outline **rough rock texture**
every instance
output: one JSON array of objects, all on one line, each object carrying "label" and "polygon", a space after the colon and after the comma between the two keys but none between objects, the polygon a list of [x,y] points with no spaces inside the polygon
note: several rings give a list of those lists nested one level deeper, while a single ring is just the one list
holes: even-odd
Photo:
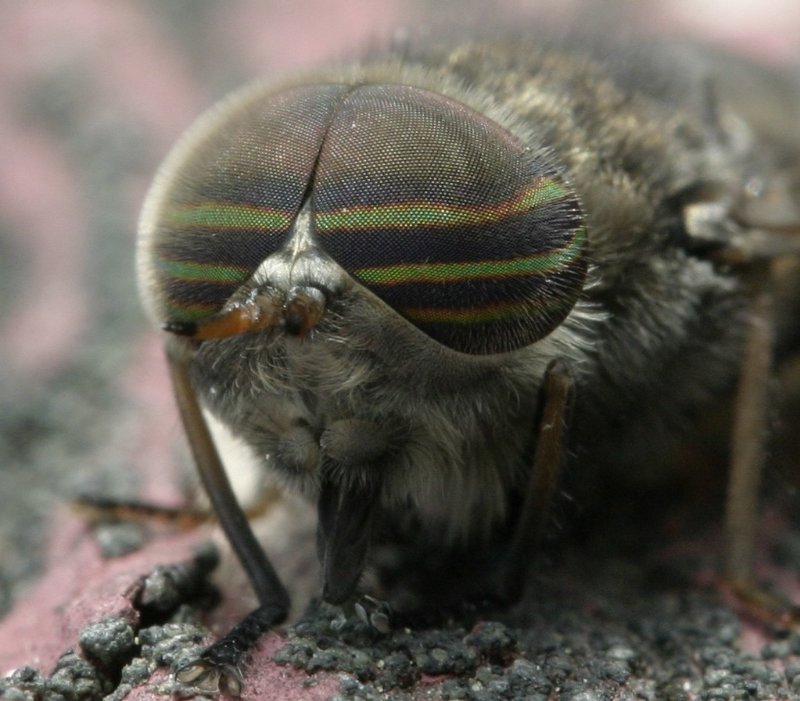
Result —
[{"label": "rough rock texture", "polygon": [[[800,633],[755,622],[713,581],[714,536],[677,548],[656,550],[664,541],[663,531],[633,539],[615,537],[615,529],[601,529],[578,544],[563,538],[556,555],[545,559],[524,600],[509,611],[465,611],[434,627],[400,628],[381,635],[354,616],[313,602],[291,626],[266,636],[246,669],[245,699],[554,699],[656,699],[660,700],[800,698]],[[31,592],[20,600],[0,625],[0,667],[16,670],[0,684],[4,699],[152,699],[161,694],[192,693],[174,681],[171,673],[191,659],[212,635],[227,628],[254,604],[234,563],[224,557],[216,588],[208,579],[219,558],[206,526],[191,530],[153,529],[140,550],[117,558],[104,558],[96,535],[77,516],[62,514],[50,550],[47,570]],[[288,582],[314,580],[312,525],[291,509],[277,505],[260,525],[285,536],[269,543]],[[800,567],[798,527],[773,513],[766,519],[771,542],[764,561],[766,581],[797,598]]]},{"label": "rough rock texture", "polygon": [[[190,484],[160,350],[139,309],[133,273],[134,226],[146,185],[169,146],[201,110],[244,80],[337,59],[406,23],[447,22],[478,2],[410,0],[313,0],[300,11],[283,2],[39,0],[4,3],[0,9],[0,410],[0,675],[0,697],[11,699],[163,699],[176,689],[170,672],[254,605],[252,596],[223,544],[220,565],[211,573],[218,536],[208,526],[182,531],[165,524],[117,524],[94,529],[64,505],[79,493],[141,498],[164,504],[184,504]],[[597,523],[544,554],[525,600],[511,611],[464,614],[442,626],[377,636],[350,618],[313,606],[302,614],[316,583],[312,515],[295,503],[276,503],[258,527],[295,597],[296,625],[267,636],[248,668],[244,699],[635,699],[800,699],[800,636],[756,623],[712,581],[719,494],[684,507],[698,520],[669,508],[610,506]],[[648,2],[636,3],[635,19],[648,27],[681,28],[767,59],[800,62],[800,10],[796,2]],[[800,525],[788,515],[800,513],[788,476],[772,473],[776,504],[766,521],[761,575],[775,588],[799,599]],[[519,13],[528,22],[545,20],[553,10],[547,3],[496,2],[485,14]],[[559,13],[568,15],[578,2],[559,4]]]}]

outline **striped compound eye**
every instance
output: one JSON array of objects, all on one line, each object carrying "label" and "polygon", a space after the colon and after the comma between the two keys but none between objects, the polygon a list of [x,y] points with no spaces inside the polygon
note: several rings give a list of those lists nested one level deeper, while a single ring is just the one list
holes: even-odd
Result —
[{"label": "striped compound eye", "polygon": [[317,244],[358,282],[428,336],[454,350],[471,354],[501,353],[524,347],[549,334],[567,316],[582,290],[587,268],[585,231],[577,197],[551,165],[532,154],[523,141],[492,120],[460,102],[424,89],[403,85],[334,85],[299,87],[255,100],[207,128],[199,145],[184,158],[179,149],[162,194],[146,206],[142,230],[146,257],[159,319],[193,320],[217,311],[265,258],[284,245],[299,209],[309,203]]},{"label": "striped compound eye", "polygon": [[336,109],[321,151],[312,194],[318,237],[322,247],[353,277],[430,337],[455,350],[473,354],[505,352],[523,347],[547,335],[565,318],[580,294],[586,274],[585,231],[577,198],[550,166],[533,158],[520,140],[494,122],[461,103],[426,90],[400,85],[369,85],[355,88]]},{"label": "striped compound eye", "polygon": [[344,85],[303,86],[274,94],[235,95],[205,116],[183,137],[163,165],[144,204],[139,230],[139,278],[144,300],[152,316],[160,321],[191,322],[217,312],[241,285],[251,277],[261,263],[284,244],[306,196],[333,111],[349,87]]}]

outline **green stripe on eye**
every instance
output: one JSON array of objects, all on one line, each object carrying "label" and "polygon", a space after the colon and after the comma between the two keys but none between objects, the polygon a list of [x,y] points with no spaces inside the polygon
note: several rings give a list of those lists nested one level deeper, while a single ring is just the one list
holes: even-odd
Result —
[{"label": "green stripe on eye", "polygon": [[224,265],[208,263],[161,260],[157,263],[159,270],[172,279],[189,282],[193,281],[211,283],[226,283],[239,282],[246,278],[251,272],[246,266]]},{"label": "green stripe on eye", "polygon": [[166,305],[165,312],[165,318],[174,321],[190,321],[197,320],[210,315],[218,311],[218,305],[210,304],[179,304],[170,302]]},{"label": "green stripe on eye", "polygon": [[338,230],[361,230],[375,228],[408,228],[492,224],[510,216],[523,213],[564,198],[571,194],[567,188],[550,178],[542,177],[510,199],[485,207],[462,206],[425,202],[411,202],[381,205],[361,205],[328,212],[318,212],[316,216],[317,230],[322,233]]},{"label": "green stripe on eye", "polygon": [[211,202],[201,204],[181,206],[171,209],[168,214],[168,220],[170,224],[189,227],[216,229],[223,231],[256,229],[265,232],[280,232],[288,230],[294,215],[285,211],[252,205]]},{"label": "green stripe on eye", "polygon": [[587,230],[581,226],[574,232],[571,242],[563,248],[523,257],[505,260],[404,264],[360,268],[351,271],[352,276],[366,285],[392,285],[434,283],[486,279],[493,279],[545,274],[563,269],[582,255]]}]

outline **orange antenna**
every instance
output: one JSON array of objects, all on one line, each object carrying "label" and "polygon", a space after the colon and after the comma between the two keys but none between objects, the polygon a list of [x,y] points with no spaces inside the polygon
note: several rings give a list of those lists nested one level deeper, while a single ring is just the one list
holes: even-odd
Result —
[{"label": "orange antenna", "polygon": [[163,324],[163,330],[177,335],[189,337],[195,340],[205,340],[225,338],[253,331],[257,331],[276,326],[279,322],[279,308],[272,299],[264,295],[257,295],[242,302],[231,303],[217,313],[197,321],[168,321]]}]

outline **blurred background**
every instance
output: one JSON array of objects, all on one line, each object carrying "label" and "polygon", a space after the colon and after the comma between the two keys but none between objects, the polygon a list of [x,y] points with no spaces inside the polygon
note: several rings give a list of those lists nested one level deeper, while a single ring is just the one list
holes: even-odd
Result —
[{"label": "blurred background", "polygon": [[149,328],[139,306],[133,268],[137,214],[149,182],[171,144],[200,112],[241,82],[343,59],[399,33],[424,27],[433,33],[454,23],[529,23],[560,25],[584,21],[587,6],[593,14],[621,13],[643,32],[703,38],[760,61],[797,69],[800,64],[800,4],[795,0],[642,0],[635,2],[476,2],[472,0],[170,0],[4,0],[0,6],[0,435],[0,616],[30,584],[40,565],[39,556],[57,510],[72,495],[83,492],[180,502],[182,490],[172,451],[180,436],[156,332]]}]

